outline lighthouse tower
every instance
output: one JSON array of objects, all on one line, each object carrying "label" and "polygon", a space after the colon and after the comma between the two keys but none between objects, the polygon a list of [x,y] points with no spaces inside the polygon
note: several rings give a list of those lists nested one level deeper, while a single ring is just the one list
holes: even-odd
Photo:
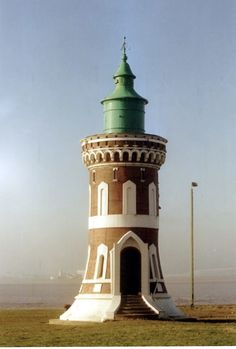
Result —
[{"label": "lighthouse tower", "polygon": [[114,75],[115,90],[102,101],[104,112],[104,133],[86,137],[82,141],[82,159],[89,172],[89,240],[87,261],[84,277],[79,292],[70,308],[60,316],[60,320],[83,321],[102,321],[115,319],[119,317],[142,317],[147,318],[180,317],[184,316],[175,306],[167,291],[161,269],[158,238],[159,222],[159,189],[158,172],[165,160],[167,140],[159,136],[145,133],[144,126],[145,105],[149,102],[134,90],[134,81],[135,77],[127,61],[126,48],[124,42],[121,62],[117,71]]}]

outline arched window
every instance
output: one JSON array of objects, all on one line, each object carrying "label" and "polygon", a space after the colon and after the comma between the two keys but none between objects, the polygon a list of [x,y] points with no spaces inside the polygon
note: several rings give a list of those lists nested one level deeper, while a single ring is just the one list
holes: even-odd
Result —
[{"label": "arched window", "polygon": [[141,153],[140,162],[144,162],[145,160],[145,153],[143,152]]},{"label": "arched window", "polygon": [[149,184],[149,215],[156,216],[157,214],[157,199],[156,186],[153,182]]},{"label": "arched window", "polygon": [[106,275],[107,266],[107,262],[108,248],[106,245],[102,244],[100,244],[97,249],[97,253],[95,269],[94,278],[97,279],[105,279]]},{"label": "arched window", "polygon": [[108,152],[106,152],[104,156],[104,161],[105,161],[109,162],[111,159],[110,153]]},{"label": "arched window", "polygon": [[156,278],[157,280],[158,276],[157,261],[156,255],[154,254],[151,255],[152,259],[152,263],[153,269],[152,271],[154,275],[153,274],[154,278]]},{"label": "arched window", "polygon": [[123,214],[136,214],[136,184],[129,180],[123,184]]},{"label": "arched window", "polygon": [[99,151],[96,155],[96,162],[101,162],[102,158],[102,155]]},{"label": "arched window", "polygon": [[132,155],[132,162],[136,162],[137,160],[137,152],[133,152]]},{"label": "arched window", "polygon": [[123,160],[124,162],[128,162],[129,158],[129,156],[128,152],[124,152],[123,155]]},{"label": "arched window", "polygon": [[108,184],[104,182],[101,182],[98,187],[98,213],[96,213],[100,216],[107,215],[108,213]]},{"label": "arched window", "polygon": [[153,243],[149,248],[149,256],[150,260],[151,274],[152,277],[151,278],[156,281],[160,279],[160,275],[158,267],[158,265],[157,254],[156,247]]},{"label": "arched window", "polygon": [[120,161],[120,157],[119,152],[115,152],[114,155],[114,160],[115,162],[119,162]]},{"label": "arched window", "polygon": [[92,153],[90,159],[92,164],[93,163],[95,162],[95,155],[96,154]]},{"label": "arched window", "polygon": [[149,153],[149,159],[148,157],[149,162],[153,162],[154,158],[154,153],[152,152]]},{"label": "arched window", "polygon": [[102,278],[103,274],[104,266],[104,255],[100,255],[99,257],[98,266],[97,274],[97,278]]}]

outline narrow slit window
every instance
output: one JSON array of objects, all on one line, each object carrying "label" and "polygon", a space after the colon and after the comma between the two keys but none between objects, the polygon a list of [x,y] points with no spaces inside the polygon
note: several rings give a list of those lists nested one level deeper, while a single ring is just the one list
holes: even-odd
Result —
[{"label": "narrow slit window", "polygon": [[153,183],[149,184],[149,215],[156,216],[157,214],[157,192],[156,185],[152,182]]},{"label": "narrow slit window", "polygon": [[118,181],[118,168],[113,168],[113,180],[114,182]]},{"label": "narrow slit window", "polygon": [[105,202],[104,198],[105,200],[105,192],[103,188],[102,188],[100,192],[100,210],[99,215],[104,215],[104,210],[105,204],[104,200]]},{"label": "narrow slit window", "polygon": [[145,168],[140,168],[140,178],[141,182],[145,182]]},{"label": "narrow slit window", "polygon": [[94,169],[92,172],[92,182],[95,183],[96,181],[96,173]]}]

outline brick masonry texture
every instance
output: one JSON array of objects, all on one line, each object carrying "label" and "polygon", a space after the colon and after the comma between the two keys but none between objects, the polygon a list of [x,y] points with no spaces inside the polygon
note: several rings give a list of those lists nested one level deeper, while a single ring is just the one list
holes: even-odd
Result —
[{"label": "brick masonry texture", "polygon": [[[102,182],[108,183],[108,214],[122,214],[122,186],[126,181],[130,180],[136,184],[137,200],[137,214],[149,214],[148,199],[148,187],[150,183],[154,182],[157,188],[157,211],[159,206],[158,183],[158,173],[156,169],[150,168],[140,167],[146,170],[142,171],[139,167],[125,166],[120,167],[116,166],[111,166],[107,165],[107,166],[96,167],[96,170],[90,170],[91,201],[91,216],[97,216],[98,189],[98,185]],[[117,168],[117,181],[113,181],[113,168]],[[95,183],[93,180],[93,171],[95,171]]]},{"label": "brick masonry texture", "polygon": [[[151,154],[145,157],[145,153],[142,153],[142,149],[148,152],[155,151],[165,156],[165,140],[160,137],[152,135],[139,135],[145,139],[141,141],[124,139],[120,140],[109,140],[101,141],[98,139],[116,137],[116,135],[99,135],[88,137],[83,141],[82,149],[85,163],[89,170],[89,182],[91,190],[91,203],[90,216],[98,216],[98,187],[101,182],[108,183],[108,215],[118,214],[122,214],[123,184],[129,180],[136,184],[136,214],[141,215],[149,215],[149,184],[154,183],[156,186],[157,217],[159,213],[158,167],[164,162],[164,158],[161,158],[159,163],[154,164]],[[97,249],[100,244],[105,244],[108,248],[105,280],[111,278],[110,252],[115,244],[130,230],[134,233],[145,243],[149,246],[152,244],[156,245],[159,268],[162,277],[162,274],[159,257],[158,244],[158,229],[130,227],[126,227],[118,228],[114,227],[112,228],[102,228],[89,230],[90,257],[88,263],[87,273],[85,276],[85,283],[83,284],[80,292],[83,294],[89,294],[93,293],[94,283],[88,283],[86,285],[86,280],[94,280],[97,257]],[[104,283],[98,279],[95,283],[102,283],[101,294],[111,293],[111,283]],[[89,140],[96,140],[90,144]],[[106,149],[110,151],[110,153],[106,153]],[[131,152],[129,157],[128,148]],[[117,172],[114,177],[114,170]],[[128,135],[127,136],[134,137],[134,135]],[[103,152],[101,155],[100,150]],[[122,137],[122,135],[117,136]],[[112,154],[113,160],[111,158]]]}]

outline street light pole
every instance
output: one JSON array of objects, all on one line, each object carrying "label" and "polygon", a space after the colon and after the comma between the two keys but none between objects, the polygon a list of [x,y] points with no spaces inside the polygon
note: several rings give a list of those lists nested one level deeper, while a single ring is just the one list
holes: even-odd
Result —
[{"label": "street light pole", "polygon": [[192,182],[191,187],[191,307],[194,307],[194,295],[195,297],[194,290],[194,203],[193,196],[194,198],[193,192],[194,194],[193,188],[198,186],[199,185],[195,182]]}]

